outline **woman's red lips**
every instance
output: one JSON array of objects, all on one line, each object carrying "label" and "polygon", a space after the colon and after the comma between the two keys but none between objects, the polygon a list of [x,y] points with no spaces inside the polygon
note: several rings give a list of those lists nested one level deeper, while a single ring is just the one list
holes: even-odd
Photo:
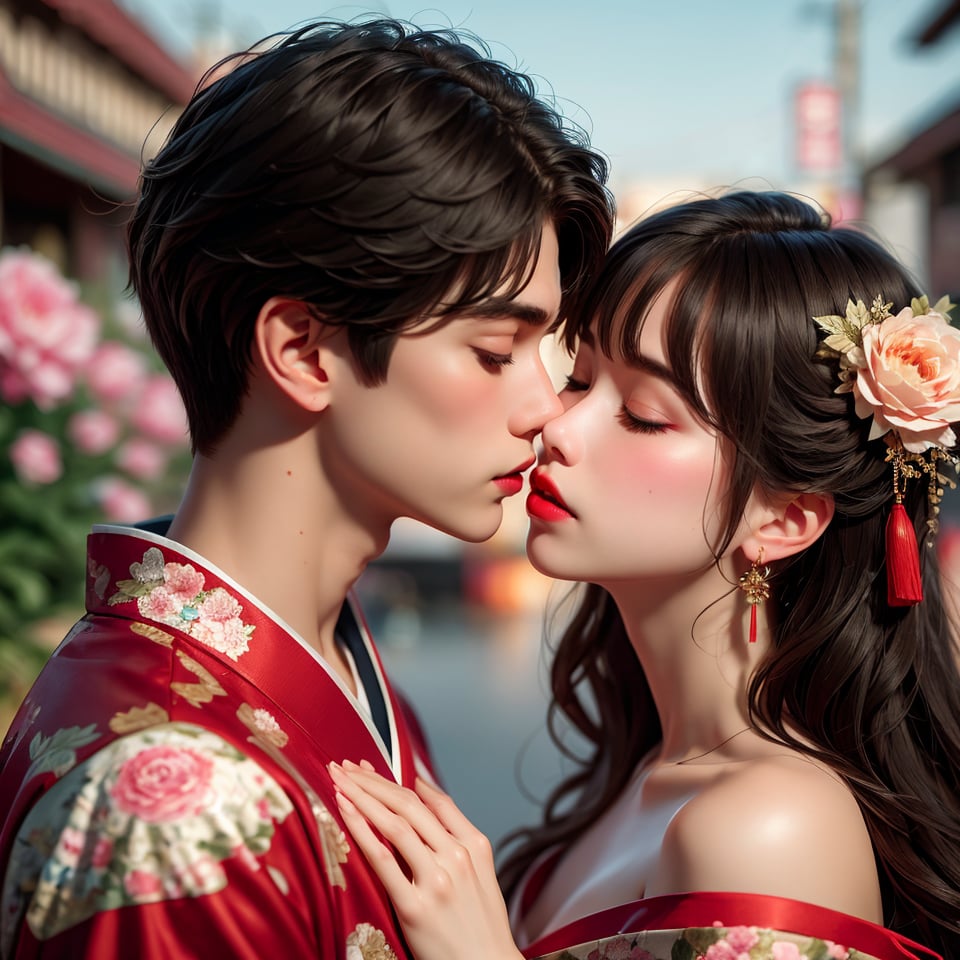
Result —
[{"label": "woman's red lips", "polygon": [[530,476],[531,491],[526,502],[527,513],[534,518],[550,522],[574,517],[573,512],[567,507],[554,483],[539,467]]}]

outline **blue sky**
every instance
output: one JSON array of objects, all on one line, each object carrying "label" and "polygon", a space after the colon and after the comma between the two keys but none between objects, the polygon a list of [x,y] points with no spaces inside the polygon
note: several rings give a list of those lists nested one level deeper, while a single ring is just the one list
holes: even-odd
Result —
[{"label": "blue sky", "polygon": [[[435,8],[403,0],[374,0],[368,5],[325,6],[306,0],[123,0],[125,5],[150,25],[175,53],[188,50],[198,10],[214,16],[230,46],[241,45],[310,18],[325,16],[348,19],[373,10],[428,26],[451,25],[471,30],[490,43],[496,56],[539,78],[543,90],[552,89],[566,114],[592,131],[593,144],[610,158],[614,183],[646,178],[696,179],[718,184],[760,176],[773,186],[789,188],[797,177],[792,162],[792,93],[800,81],[829,78],[833,54],[832,0],[598,0],[573,4],[563,0],[442,0]],[[945,0],[863,0],[861,14],[861,72],[860,139],[868,162],[897,147],[908,133],[960,101],[960,27],[956,27],[935,46],[919,52],[910,42],[917,29]]]}]

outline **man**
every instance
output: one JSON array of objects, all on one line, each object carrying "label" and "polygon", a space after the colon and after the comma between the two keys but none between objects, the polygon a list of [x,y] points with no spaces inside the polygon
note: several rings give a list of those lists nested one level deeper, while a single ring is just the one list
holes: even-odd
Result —
[{"label": "man", "polygon": [[393,520],[408,515],[468,541],[484,540],[498,529],[503,498],[519,491],[541,424],[560,409],[538,355],[541,335],[565,316],[606,247],[613,224],[603,162],[535,96],[528,79],[492,61],[452,33],[420,32],[388,20],[357,25],[313,24],[237,62],[194,96],[159,155],[147,165],[129,231],[131,275],[151,336],[185,398],[195,455],[190,483],[167,537],[144,530],[99,526],[89,539],[87,610],[29,694],[3,746],[1,779],[2,957],[392,957],[405,953],[402,938],[382,888],[341,831],[328,762],[361,759],[405,785],[430,767],[412,717],[391,689],[349,591],[366,564],[385,548]]}]

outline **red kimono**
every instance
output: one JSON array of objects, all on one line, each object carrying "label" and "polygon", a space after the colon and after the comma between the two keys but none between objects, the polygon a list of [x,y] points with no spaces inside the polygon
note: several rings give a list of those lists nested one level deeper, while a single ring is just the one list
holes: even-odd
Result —
[{"label": "red kimono", "polygon": [[[649,898],[625,903],[579,919],[540,937],[523,951],[526,957],[538,960],[943,960],[939,955],[910,940],[870,922],[815,905],[775,896],[722,892],[694,892]],[[552,850],[533,865],[511,902],[511,920],[516,929],[523,929],[522,917],[535,900],[560,856]]]},{"label": "red kimono", "polygon": [[382,737],[369,714],[309,646],[233,581],[184,548],[155,534],[124,528],[96,527],[88,542],[87,615],[75,626],[43,671],[12,724],[0,755],[0,874],[0,958],[92,958],[347,958],[351,960],[392,960],[407,953],[390,904],[377,879],[341,829],[328,762],[367,759],[382,774],[410,786],[418,773],[431,776],[428,758],[415,724],[389,686],[364,626],[348,602],[340,626],[353,631],[379,697]]}]

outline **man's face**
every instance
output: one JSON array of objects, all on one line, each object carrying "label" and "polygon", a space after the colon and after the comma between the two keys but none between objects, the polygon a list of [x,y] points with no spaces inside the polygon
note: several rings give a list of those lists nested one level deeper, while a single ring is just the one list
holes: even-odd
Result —
[{"label": "man's face", "polygon": [[533,442],[545,421],[562,410],[540,356],[540,342],[549,323],[556,317],[561,297],[556,233],[550,224],[544,227],[539,255],[528,283],[511,301],[494,297],[430,332],[431,320],[397,338],[384,383],[370,388],[357,380],[339,384],[332,404],[325,413],[324,465],[345,502],[361,521],[388,522],[406,515],[469,542],[488,539],[501,524],[503,498],[520,492],[520,474],[534,462]]}]

